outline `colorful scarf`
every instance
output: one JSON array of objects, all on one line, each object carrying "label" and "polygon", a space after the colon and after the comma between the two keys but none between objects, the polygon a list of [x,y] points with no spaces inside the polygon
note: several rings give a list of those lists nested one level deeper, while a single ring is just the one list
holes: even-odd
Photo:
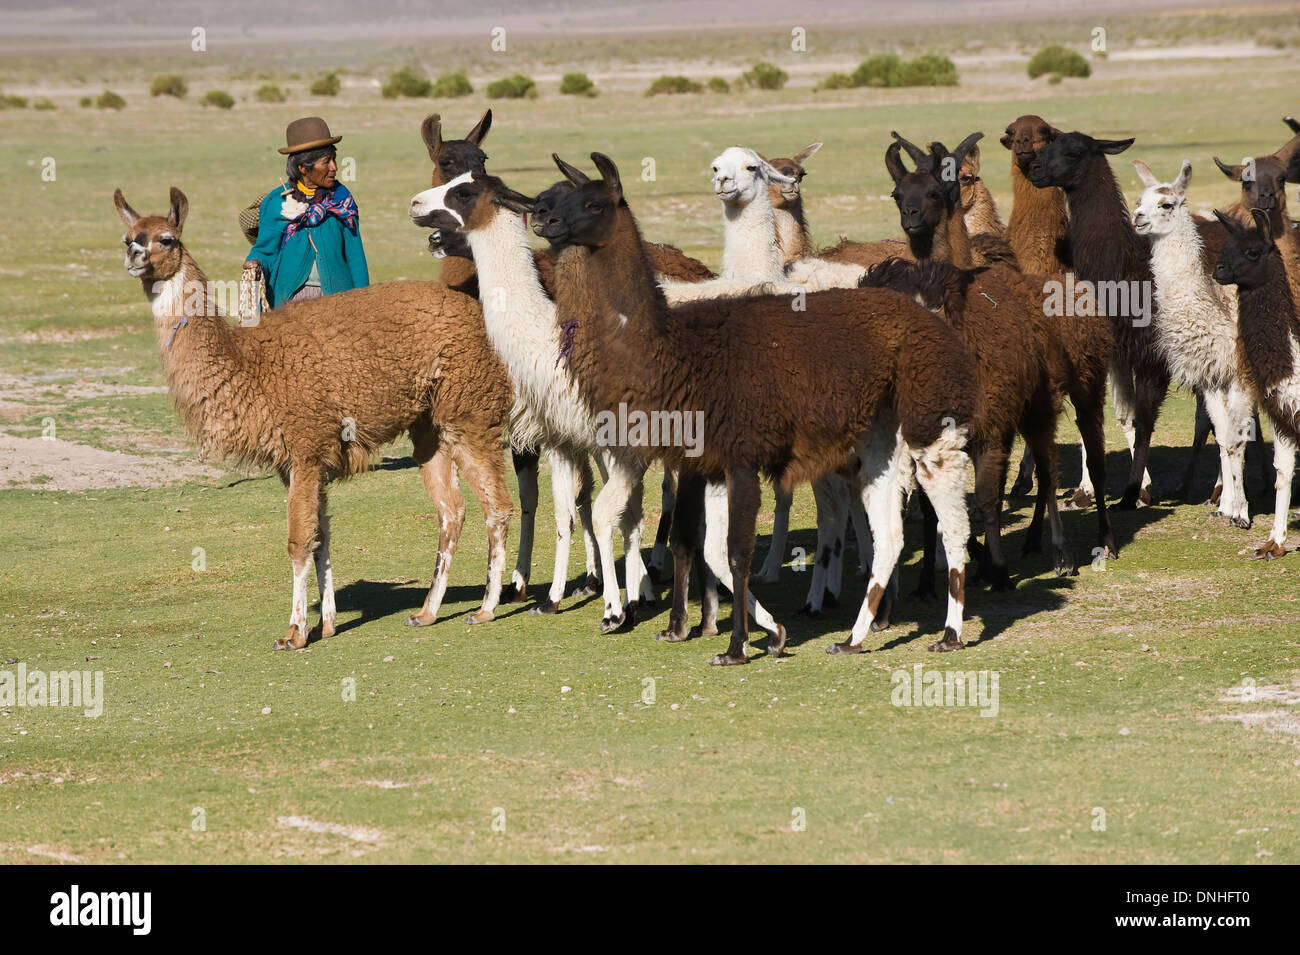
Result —
[{"label": "colorful scarf", "polygon": [[341,200],[337,199],[333,190],[326,191],[318,189],[310,200],[307,210],[289,222],[281,238],[281,248],[299,229],[314,227],[322,223],[327,215],[334,215],[351,231],[356,232],[358,211],[354,198],[349,194]]}]

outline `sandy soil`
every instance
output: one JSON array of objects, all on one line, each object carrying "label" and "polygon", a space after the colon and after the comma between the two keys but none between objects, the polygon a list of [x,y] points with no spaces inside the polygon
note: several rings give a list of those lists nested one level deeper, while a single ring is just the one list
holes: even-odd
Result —
[{"label": "sandy soil", "polygon": [[217,477],[224,473],[219,469],[192,461],[179,461],[160,456],[148,457],[98,449],[57,439],[27,438],[0,432],[0,487],[34,488],[43,490],[80,491],[101,488],[128,487],[151,487]]}]

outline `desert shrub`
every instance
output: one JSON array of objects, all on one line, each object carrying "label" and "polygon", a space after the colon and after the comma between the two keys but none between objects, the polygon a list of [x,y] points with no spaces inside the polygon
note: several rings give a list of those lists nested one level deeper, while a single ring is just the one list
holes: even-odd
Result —
[{"label": "desert shrub", "polygon": [[222,109],[231,109],[235,104],[234,98],[227,92],[219,90],[212,90],[205,93],[200,102],[203,107],[212,106]]},{"label": "desert shrub", "polygon": [[849,88],[855,85],[851,76],[842,72],[832,72],[825,77],[816,85],[815,90],[830,89],[842,89]]},{"label": "desert shrub", "polygon": [[309,88],[309,92],[313,95],[324,96],[337,96],[341,89],[341,83],[336,72],[330,72],[312,83]]},{"label": "desert shrub", "polygon": [[730,92],[730,83],[724,78],[715,76],[709,79],[706,84],[708,92],[725,94]]},{"label": "desert shrub", "polygon": [[21,109],[28,107],[28,100],[22,96],[0,94],[0,109],[7,109],[12,108]]},{"label": "desert shrub", "polygon": [[1051,45],[1041,49],[1030,59],[1027,69],[1028,74],[1031,79],[1044,74],[1056,74],[1073,77],[1089,77],[1091,70],[1090,65],[1082,55],[1059,45]]},{"label": "desert shrub", "polygon": [[464,71],[455,71],[442,74],[435,81],[432,88],[431,95],[436,98],[456,98],[473,93],[473,87]]},{"label": "desert shrub", "polygon": [[897,55],[891,54],[873,56],[862,62],[850,77],[852,85],[856,87],[896,87],[900,85],[901,61]]},{"label": "desert shrub", "polygon": [[96,107],[103,109],[110,109],[119,110],[126,107],[126,102],[120,95],[113,91],[109,90],[105,90],[96,100]]},{"label": "desert shrub", "polygon": [[766,90],[772,90],[781,89],[788,80],[788,74],[773,64],[761,61],[754,64],[753,68],[742,75],[739,84],[742,88],[750,88]]},{"label": "desert shrub", "polygon": [[934,54],[925,54],[903,63],[900,69],[900,86],[958,86],[958,77],[955,65],[948,57]]},{"label": "desert shrub", "polygon": [[32,105],[35,110],[45,111],[54,110],[57,108],[54,102],[47,98],[42,98],[35,101]]},{"label": "desert shrub", "polygon": [[510,76],[494,81],[487,86],[486,91],[488,98],[495,99],[535,98],[539,95],[533,79],[517,73]]},{"label": "desert shrub", "polygon": [[381,93],[384,98],[393,99],[398,97],[421,98],[432,96],[433,85],[423,70],[416,66],[406,66],[390,74],[388,81],[381,89]]},{"label": "desert shrub", "polygon": [[79,99],[79,106],[83,108],[89,108],[94,105],[94,101],[92,97],[88,96],[84,96]]},{"label": "desert shrub", "polygon": [[170,74],[156,76],[153,80],[150,87],[150,95],[154,97],[165,95],[183,99],[188,93],[188,86],[181,75]]},{"label": "desert shrub", "polygon": [[568,95],[597,96],[597,91],[594,84],[585,72],[567,72],[562,79],[559,90],[562,95]]},{"label": "desert shrub", "polygon": [[701,92],[703,88],[702,84],[681,75],[663,75],[652,82],[645,95],[676,94],[696,93]]},{"label": "desert shrub", "polygon": [[286,98],[285,94],[278,85],[271,83],[263,85],[256,90],[255,94],[255,98],[258,102],[271,103],[284,103]]}]

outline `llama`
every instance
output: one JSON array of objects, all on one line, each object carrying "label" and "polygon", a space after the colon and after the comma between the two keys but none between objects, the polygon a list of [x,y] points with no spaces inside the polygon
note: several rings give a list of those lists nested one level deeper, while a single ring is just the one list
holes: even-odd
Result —
[{"label": "llama", "polygon": [[815,247],[802,202],[801,183],[806,174],[805,164],[823,146],[823,142],[814,142],[789,158],[763,159],[792,182],[773,182],[769,188],[769,198],[775,212],[776,240],[781,253],[783,266],[803,258],[815,255]]},{"label": "llama", "polygon": [[[181,190],[172,187],[167,216],[140,216],[117,189],[113,200],[127,230],[125,267],[139,281],[150,304],[168,386],[187,431],[204,454],[217,454],[276,471],[288,489],[288,546],[293,572],[292,607],[287,635],[275,642],[275,649],[303,649],[310,640],[333,635],[336,617],[326,490],[329,481],[365,472],[382,446],[409,431],[425,485],[440,514],[437,568],[422,610],[406,622],[424,626],[436,621],[466,512],[456,476],[458,466],[483,504],[489,537],[489,571],[484,601],[466,622],[491,621],[499,599],[511,505],[504,478],[501,432],[512,404],[506,372],[484,335],[477,302],[436,282],[377,285],[285,306],[265,314],[257,327],[231,327],[207,298],[207,279],[180,240],[189,204]],[[321,602],[321,622],[307,630],[307,574],[314,561]]]},{"label": "llama", "polygon": [[1006,227],[999,215],[991,193],[980,176],[981,163],[979,145],[975,144],[963,162],[959,172],[963,216],[968,233],[973,237],[979,235],[988,235],[1000,238],[1005,237]]},{"label": "llama", "polygon": [[[613,580],[612,523],[619,520],[626,538],[628,594],[633,609],[639,581],[643,587],[641,599],[651,604],[656,598],[641,570],[639,548],[641,481],[646,466],[642,460],[615,453],[602,435],[598,415],[584,403],[565,362],[550,360],[549,355],[564,353],[566,331],[556,320],[556,304],[542,292],[537,275],[527,264],[531,256],[522,215],[528,211],[545,218],[558,192],[549,189],[546,199],[531,200],[507,188],[499,179],[482,174],[465,174],[444,187],[419,194],[412,200],[411,213],[418,224],[461,232],[468,238],[482,277],[505,290],[497,302],[485,299],[484,313],[489,335],[501,352],[524,398],[547,424],[555,440],[603,454],[610,477],[595,504],[596,533],[608,582]],[[732,577],[712,523],[704,547],[710,570],[734,592]],[[616,585],[607,594],[606,629],[613,630],[624,622]],[[751,597],[747,598],[750,611],[766,626],[777,627],[769,613]]]},{"label": "llama", "polygon": [[[710,662],[719,665],[747,663],[747,577],[759,499],[759,471],[793,484],[839,469],[855,451],[864,463],[859,482],[876,541],[871,581],[850,638],[829,651],[858,653],[892,578],[901,549],[904,464],[911,466],[938,509],[949,566],[949,604],[944,637],[932,650],[960,649],[968,525],[964,502],[965,444],[976,401],[970,357],[950,328],[906,297],[890,290],[835,290],[807,295],[807,311],[795,311],[782,296],[703,300],[669,310],[641,249],[638,228],[624,197],[617,168],[606,155],[591,154],[602,179],[593,181],[555,156],[558,166],[574,187],[534,228],[556,248],[556,317],[572,330],[565,347],[584,398],[594,408],[692,409],[702,416],[707,431],[698,456],[687,457],[682,447],[627,446],[618,452],[680,469],[680,482],[673,522],[674,598],[670,629],[684,630],[686,584],[697,526],[695,485],[725,476],[728,493],[728,561],[733,574],[735,602],[729,648]],[[769,653],[779,654],[786,640],[783,626],[769,641]]]},{"label": "llama", "polygon": [[[1133,457],[1128,483],[1117,507],[1128,511],[1156,499],[1147,471],[1152,433],[1171,380],[1171,372],[1150,329],[1152,280],[1148,247],[1132,228],[1122,192],[1106,157],[1125,151],[1135,140],[1099,140],[1079,132],[1061,133],[1041,148],[1025,174],[1036,188],[1060,187],[1065,193],[1069,212],[1068,235],[1074,272],[1094,293],[1095,307],[1108,316],[1114,337],[1111,375],[1116,412]],[[1106,487],[1094,483],[1099,504]]]},{"label": "llama", "polygon": [[1069,243],[1067,233],[1068,213],[1064,191],[1055,187],[1037,189],[1026,177],[1026,172],[1039,151],[1061,133],[1036,114],[1021,115],[1007,127],[999,142],[1011,152],[1011,176],[1014,202],[1006,236],[1024,272],[1032,274],[1056,274],[1068,271],[1070,263]]},{"label": "llama", "polygon": [[1300,366],[1296,363],[1300,348],[1300,322],[1279,246],[1274,237],[1272,217],[1264,210],[1252,210],[1253,226],[1244,226],[1234,217],[1216,211],[1216,216],[1230,235],[1219,256],[1212,277],[1221,285],[1237,285],[1238,357],[1256,397],[1274,424],[1274,458],[1276,471],[1274,524],[1269,538],[1254,554],[1256,559],[1272,559],[1286,554],[1287,520],[1296,449],[1300,439]]},{"label": "llama", "polygon": [[1222,462],[1222,489],[1217,511],[1235,526],[1250,527],[1249,507],[1244,486],[1245,451],[1253,422],[1253,401],[1249,389],[1238,377],[1236,297],[1223,294],[1203,268],[1200,235],[1185,198],[1193,166],[1184,159],[1178,177],[1171,183],[1161,183],[1142,160],[1133,161],[1145,189],[1132,216],[1136,233],[1149,237],[1158,316],[1155,328],[1158,346],[1176,379],[1202,396],[1204,407],[1218,437]]}]

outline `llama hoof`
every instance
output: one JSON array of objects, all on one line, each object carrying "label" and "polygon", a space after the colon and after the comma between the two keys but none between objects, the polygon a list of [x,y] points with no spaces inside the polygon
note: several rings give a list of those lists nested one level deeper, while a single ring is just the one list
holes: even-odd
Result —
[{"label": "llama hoof", "polygon": [[544,602],[540,602],[532,607],[529,611],[529,615],[553,615],[558,613],[560,608],[557,601],[548,600]]},{"label": "llama hoof", "polygon": [[297,650],[303,649],[308,644],[308,638],[297,625],[289,626],[286,636],[277,640],[274,645],[274,650],[286,650],[290,649]]},{"label": "llama hoof", "polygon": [[1058,551],[1055,558],[1054,564],[1055,570],[1058,576],[1073,576],[1077,575],[1077,569],[1069,553],[1062,551]]},{"label": "llama hoof", "polygon": [[743,665],[749,663],[749,658],[743,652],[738,655],[733,655],[729,653],[720,653],[716,655],[709,661],[711,666],[722,666]]},{"label": "llama hoof", "polygon": [[1254,560],[1261,560],[1269,561],[1283,556],[1287,553],[1287,549],[1282,545],[1270,539],[1266,544],[1256,549],[1252,558]]},{"label": "llama hoof", "polygon": [[1141,489],[1139,493],[1138,500],[1142,506],[1150,506],[1155,503],[1157,499],[1151,487],[1148,486]]},{"label": "llama hoof", "polygon": [[602,620],[600,626],[600,632],[603,634],[609,634],[618,632],[628,621],[629,614],[625,611],[616,617],[605,616]]},{"label": "llama hoof", "polygon": [[602,592],[602,587],[601,581],[593,575],[588,575],[584,584],[575,591],[573,595],[579,597],[593,596]]},{"label": "llama hoof", "polygon": [[426,619],[422,611],[420,614],[409,615],[405,622],[405,626],[420,627],[428,626],[434,623],[434,618],[431,616]]},{"label": "llama hoof", "polygon": [[951,628],[946,628],[944,640],[929,645],[928,650],[932,652],[950,652],[962,649],[966,646]]},{"label": "llama hoof", "polygon": [[1006,567],[997,565],[990,565],[986,567],[982,565],[978,576],[980,580],[988,585],[993,592],[1008,592],[1014,590],[1014,583],[1010,577]]},{"label": "llama hoof", "polygon": [[774,657],[782,657],[787,638],[787,632],[783,625],[778,624],[776,633],[769,635],[768,654]]},{"label": "llama hoof", "polygon": [[1228,523],[1231,526],[1244,529],[1249,529],[1252,525],[1252,520],[1248,517],[1235,516],[1230,518]]},{"label": "llama hoof", "polygon": [[801,609],[796,612],[796,616],[802,618],[815,618],[820,616],[820,609],[813,609],[810,603],[805,603]]},{"label": "llama hoof", "polygon": [[891,624],[888,616],[879,616],[872,620],[869,626],[870,632],[881,632],[890,628]]},{"label": "llama hoof", "polygon": [[1122,496],[1115,506],[1118,510],[1131,511],[1136,510],[1138,506],[1140,497],[1140,491],[1130,488]]},{"label": "llama hoof", "polygon": [[308,643],[331,637],[336,633],[333,621],[327,623],[323,620],[309,630]]},{"label": "llama hoof", "polygon": [[1080,488],[1074,491],[1069,497],[1066,505],[1068,509],[1084,510],[1092,506],[1094,502],[1093,495],[1088,493],[1084,489]]},{"label": "llama hoof", "polygon": [[465,623],[471,625],[488,622],[494,620],[494,613],[490,610],[481,609],[481,610],[468,614],[464,619]]},{"label": "llama hoof", "polygon": [[[657,641],[673,643],[674,642],[684,642],[691,638],[694,633],[694,630],[684,633],[670,629],[665,629],[657,634],[655,638]],[[715,629],[714,634],[717,634]]]},{"label": "llama hoof", "polygon": [[512,583],[502,590],[501,603],[509,604],[526,602],[528,598],[527,591],[527,582],[520,584]]},{"label": "llama hoof", "polygon": [[701,637],[710,637],[719,635],[719,631],[716,624],[707,625],[701,624],[691,628],[688,635],[688,639],[693,639]]},{"label": "llama hoof", "polygon": [[864,650],[861,644],[852,644],[851,640],[847,640],[837,643],[833,643],[826,648],[826,653],[834,655],[854,655],[863,653]]},{"label": "llama hoof", "polygon": [[1033,487],[1032,480],[1026,481],[1017,480],[1010,488],[1010,494],[1014,496],[1027,496],[1031,494]]}]

